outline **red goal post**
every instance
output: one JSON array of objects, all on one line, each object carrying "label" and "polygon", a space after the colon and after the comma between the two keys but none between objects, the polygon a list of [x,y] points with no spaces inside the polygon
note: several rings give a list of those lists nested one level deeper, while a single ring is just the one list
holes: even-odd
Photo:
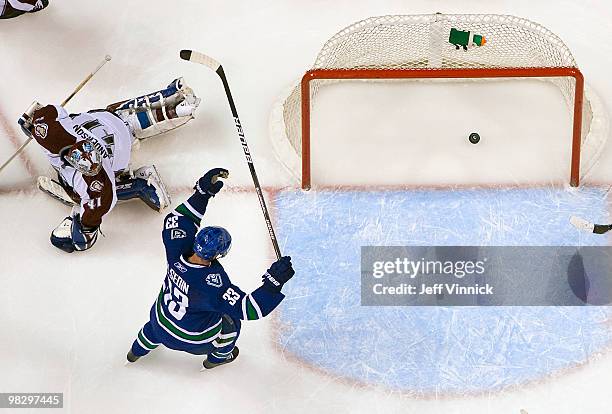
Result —
[{"label": "red goal post", "polygon": [[[505,78],[510,79],[538,78],[551,81],[561,90],[571,114],[573,127],[571,148],[570,185],[579,186],[581,171],[590,169],[596,160],[607,138],[607,119],[596,96],[585,96],[584,78],[567,46],[554,34],[539,24],[513,16],[499,15],[434,15],[387,16],[375,17],[358,22],[340,31],[327,42],[319,54],[313,68],[307,72],[271,118],[274,123],[280,120],[281,137],[274,133],[272,140],[278,156],[295,176],[299,175],[302,189],[308,189],[312,186],[311,169],[311,111],[318,89],[326,83],[347,80],[366,80],[379,81],[395,79],[431,80],[453,79],[480,80]],[[487,39],[483,46],[472,45],[467,51],[459,50],[448,41],[451,28],[482,35]],[[588,165],[581,168],[581,152],[590,135],[599,135],[589,143]],[[292,152],[296,153],[298,162],[286,162]]]}]

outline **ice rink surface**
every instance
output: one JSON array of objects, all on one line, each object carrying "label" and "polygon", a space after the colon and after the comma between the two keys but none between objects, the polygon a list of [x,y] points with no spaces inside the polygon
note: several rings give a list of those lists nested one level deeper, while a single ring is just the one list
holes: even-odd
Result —
[{"label": "ice rink surface", "polygon": [[[539,189],[480,190],[435,190],[367,192],[320,191],[315,194],[291,191],[281,193],[277,199],[281,236],[287,236],[287,250],[308,250],[312,255],[296,257],[296,267],[307,270],[311,277],[299,279],[286,288],[289,298],[280,316],[282,326],[287,326],[280,340],[285,347],[308,362],[361,383],[373,383],[423,396],[435,394],[460,394],[497,390],[511,385],[522,384],[586,362],[590,356],[605,349],[612,338],[609,328],[603,322],[611,316],[608,307],[479,307],[475,308],[423,307],[360,307],[361,292],[360,247],[365,246],[578,246],[604,244],[605,238],[580,233],[564,225],[572,211],[591,216],[605,210],[604,191],[581,189],[580,194]],[[523,289],[546,290],[535,275],[521,283]],[[565,286],[568,273],[551,273],[549,282],[556,286]],[[547,259],[522,256],[522,261]],[[308,312],[313,308],[322,310],[316,313]],[[431,211],[437,212],[433,222]]]},{"label": "ice rink surface", "polygon": [[[612,148],[609,142],[586,182],[595,186],[572,191],[558,185],[567,176],[568,143],[565,138],[533,146],[522,141],[539,135],[523,125],[507,125],[523,132],[516,147],[505,142],[474,147],[453,141],[407,148],[419,155],[401,154],[406,163],[391,163],[389,168],[359,158],[372,150],[366,145],[343,155],[344,141],[328,139],[314,167],[319,179],[330,184],[410,184],[410,190],[383,192],[324,190],[302,194],[272,153],[268,132],[270,110],[277,97],[309,68],[323,43],[344,26],[373,15],[444,12],[514,14],[542,24],[560,36],[571,49],[588,82],[609,108],[612,41],[609,36],[612,7],[601,1],[385,1],[235,2],[183,1],[175,5],[141,0],[131,2],[54,0],[42,13],[0,22],[0,161],[9,156],[24,139],[15,121],[35,98],[43,103],[58,102],[108,53],[114,58],[68,106],[68,111],[83,111],[160,88],[181,74],[203,100],[195,121],[172,133],[143,143],[134,155],[133,166],[154,162],[170,188],[176,206],[187,196],[194,181],[209,168],[223,165],[232,173],[226,190],[211,202],[204,223],[225,226],[235,239],[224,265],[233,281],[247,291],[255,288],[274,257],[221,85],[214,74],[178,59],[178,50],[192,47],[223,62],[275,221],[283,253],[293,255],[298,275],[287,286],[288,299],[271,318],[242,325],[240,360],[211,372],[199,372],[201,358],[160,349],[131,367],[124,367],[124,355],[147,316],[166,272],[160,235],[162,217],[138,202],[119,205],[103,222],[104,236],[89,253],[65,255],[48,244],[49,234],[69,210],[34,189],[35,176],[50,172],[34,143],[0,175],[0,209],[3,219],[0,241],[0,327],[0,392],[64,392],[66,413],[142,412],[288,412],[521,413],[609,413],[612,358],[609,353],[610,326],[607,308],[574,308],[567,310],[520,309],[501,315],[477,309],[441,312],[433,318],[401,308],[389,308],[378,314],[356,309],[359,280],[350,273],[359,259],[349,251],[365,243],[406,244],[597,245],[609,240],[579,233],[567,225],[568,215],[577,213],[597,222],[609,221],[607,191],[612,180]],[[534,110],[543,109],[537,128],[563,128],[550,96],[544,91],[533,98]],[[332,138],[353,117],[357,133],[368,124],[363,107],[357,113],[344,110],[328,124]],[[349,104],[352,96],[333,91],[319,109]],[[538,182],[538,186],[495,190],[490,184]],[[469,102],[491,109],[496,100],[482,93]],[[418,136],[440,129],[433,114]],[[513,341],[509,331],[531,335],[532,340]],[[394,137],[382,131],[376,138],[392,147]],[[512,167],[512,157],[525,159],[519,175]],[[462,184],[487,184],[488,190],[453,187]],[[385,96],[367,91],[377,105],[385,105]],[[470,354],[460,347],[466,341],[475,346]],[[481,127],[502,129],[498,120]],[[526,110],[504,102],[504,110]],[[323,124],[330,111],[319,112]],[[406,167],[416,161],[414,174]]]}]

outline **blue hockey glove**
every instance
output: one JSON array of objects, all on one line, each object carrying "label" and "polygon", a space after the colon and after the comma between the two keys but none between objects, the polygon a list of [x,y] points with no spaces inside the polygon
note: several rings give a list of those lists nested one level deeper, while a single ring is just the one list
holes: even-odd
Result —
[{"label": "blue hockey glove", "polygon": [[294,269],[293,269],[290,256],[285,256],[273,263],[266,273],[262,277],[264,287],[271,293],[280,293],[283,285],[292,278],[295,273]]},{"label": "blue hockey glove", "polygon": [[194,187],[194,188],[199,194],[212,196],[213,197],[220,191],[223,186],[223,182],[218,179],[221,178],[225,179],[229,177],[229,171],[225,169],[221,168],[215,168],[210,170],[202,177],[198,180]]}]

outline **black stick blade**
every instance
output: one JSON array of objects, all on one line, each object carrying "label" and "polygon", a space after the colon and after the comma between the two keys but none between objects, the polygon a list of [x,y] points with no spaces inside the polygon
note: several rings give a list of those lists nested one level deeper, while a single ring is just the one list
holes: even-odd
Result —
[{"label": "black stick blade", "polygon": [[[185,60],[195,63],[201,64],[208,67],[212,70],[216,72],[221,68],[221,64],[217,61],[211,57],[200,52],[195,51],[191,50],[182,50],[180,53],[180,57]],[[222,73],[218,73],[220,77]]]},{"label": "black stick blade", "polygon": [[180,57],[181,59],[189,61],[191,58],[192,51],[190,50],[181,50],[180,53]]}]

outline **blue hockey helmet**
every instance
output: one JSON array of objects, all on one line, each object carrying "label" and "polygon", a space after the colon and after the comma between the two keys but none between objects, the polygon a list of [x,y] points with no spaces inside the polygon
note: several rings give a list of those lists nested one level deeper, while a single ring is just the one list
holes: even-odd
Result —
[{"label": "blue hockey helmet", "polygon": [[201,229],[196,235],[193,248],[196,255],[205,260],[212,260],[226,256],[230,249],[231,245],[231,237],[228,231],[222,227],[214,226],[209,226]]}]

